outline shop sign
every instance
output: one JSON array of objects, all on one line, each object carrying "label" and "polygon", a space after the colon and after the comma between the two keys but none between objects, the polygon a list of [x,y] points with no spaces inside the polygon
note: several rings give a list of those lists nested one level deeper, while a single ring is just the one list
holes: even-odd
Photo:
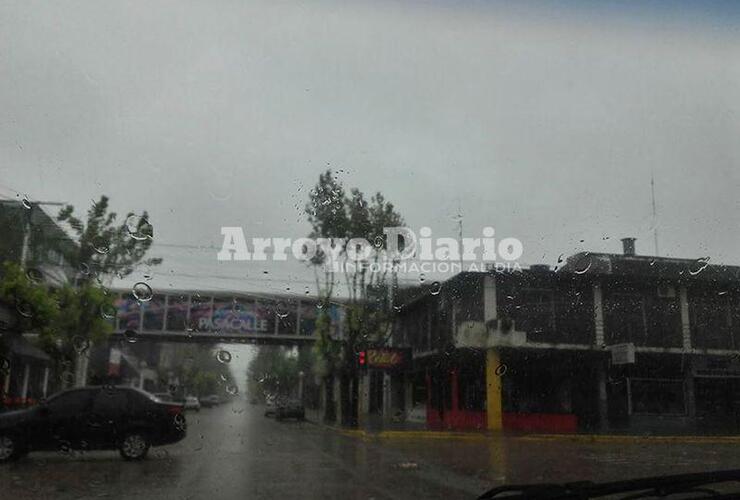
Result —
[{"label": "shop sign", "polygon": [[611,361],[613,365],[635,364],[635,348],[633,343],[625,343],[623,344],[616,344],[609,347],[611,354]]},{"label": "shop sign", "polygon": [[409,349],[379,348],[366,349],[366,365],[368,368],[387,369],[395,369],[404,367],[409,362],[410,354]]}]

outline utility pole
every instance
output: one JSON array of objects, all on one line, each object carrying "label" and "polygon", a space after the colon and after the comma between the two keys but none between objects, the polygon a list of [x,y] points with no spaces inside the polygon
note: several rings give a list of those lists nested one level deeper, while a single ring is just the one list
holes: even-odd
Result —
[{"label": "utility pole", "polygon": [[456,216],[458,224],[458,248],[460,268],[460,272],[463,272],[463,246],[462,242],[463,238],[463,217],[461,205],[461,201],[458,197],[458,212]]},{"label": "utility pole", "polygon": [[659,256],[658,241],[657,213],[656,205],[655,190],[654,175],[655,174],[651,173],[651,185],[652,207],[652,216],[653,228],[654,244],[654,248],[655,256]]}]

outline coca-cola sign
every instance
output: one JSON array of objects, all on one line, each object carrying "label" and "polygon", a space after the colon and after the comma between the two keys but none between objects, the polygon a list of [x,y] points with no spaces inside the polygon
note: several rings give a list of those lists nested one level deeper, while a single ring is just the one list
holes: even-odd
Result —
[{"label": "coca-cola sign", "polygon": [[404,367],[410,360],[410,352],[408,349],[386,348],[372,348],[366,350],[367,367],[381,369],[395,369]]}]

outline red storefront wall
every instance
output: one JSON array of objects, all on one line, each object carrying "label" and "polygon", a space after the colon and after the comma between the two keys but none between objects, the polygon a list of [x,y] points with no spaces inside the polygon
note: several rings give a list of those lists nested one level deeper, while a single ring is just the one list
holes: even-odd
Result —
[{"label": "red storefront wall", "polygon": [[[442,411],[432,407],[431,396],[431,378],[427,374],[427,427],[432,430],[487,430],[487,412],[463,409],[459,408],[459,391],[457,370],[453,369],[450,373],[451,407]],[[573,433],[577,431],[578,425],[577,415],[571,414],[533,413],[511,413],[503,412],[503,430],[530,432]]]}]

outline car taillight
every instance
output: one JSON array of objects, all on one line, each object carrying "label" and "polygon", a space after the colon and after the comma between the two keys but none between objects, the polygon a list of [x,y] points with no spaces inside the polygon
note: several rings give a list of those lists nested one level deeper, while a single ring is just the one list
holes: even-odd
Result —
[{"label": "car taillight", "polygon": [[183,407],[181,406],[169,406],[167,410],[168,413],[173,415],[177,415],[181,413],[183,409]]}]

